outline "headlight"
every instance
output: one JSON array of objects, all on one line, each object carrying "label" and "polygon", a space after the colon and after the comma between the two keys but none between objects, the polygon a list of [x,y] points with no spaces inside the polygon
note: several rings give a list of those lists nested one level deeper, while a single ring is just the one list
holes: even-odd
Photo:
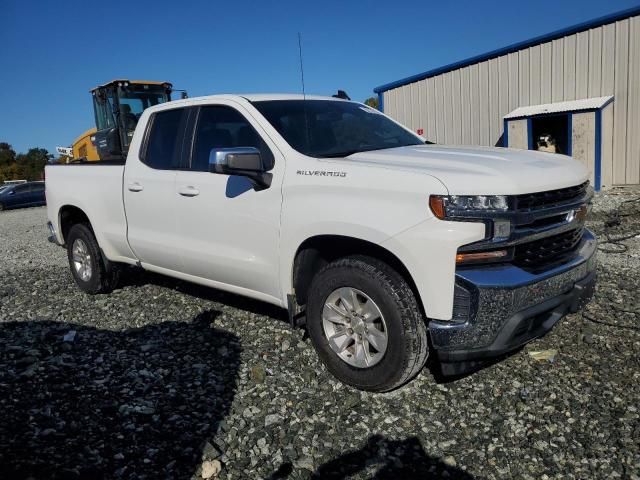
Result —
[{"label": "headlight", "polygon": [[503,211],[508,209],[507,196],[487,196],[479,195],[477,196],[451,196],[444,202],[450,207],[454,209],[469,210],[480,210]]},{"label": "headlight", "polygon": [[475,217],[477,213],[481,219],[485,214],[508,211],[510,204],[509,197],[502,195],[465,195],[461,196],[457,195],[449,196],[431,195],[429,203],[432,211],[436,217],[442,219],[452,217]]}]

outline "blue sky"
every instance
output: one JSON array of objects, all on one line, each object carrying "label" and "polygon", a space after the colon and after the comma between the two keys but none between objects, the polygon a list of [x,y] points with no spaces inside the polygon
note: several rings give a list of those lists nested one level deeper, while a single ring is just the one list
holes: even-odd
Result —
[{"label": "blue sky", "polygon": [[301,92],[298,53],[297,32],[302,32],[306,93],[333,94],[338,88],[346,90],[354,100],[365,100],[378,85],[610,13],[638,5],[638,0],[571,0],[430,2],[426,1],[273,1],[132,1],[88,2],[84,1],[0,0],[0,141],[11,143],[18,152],[37,146],[53,151],[56,145],[70,145],[74,138],[94,124],[89,88],[114,78],[166,80],[196,96],[218,93],[277,92]]}]

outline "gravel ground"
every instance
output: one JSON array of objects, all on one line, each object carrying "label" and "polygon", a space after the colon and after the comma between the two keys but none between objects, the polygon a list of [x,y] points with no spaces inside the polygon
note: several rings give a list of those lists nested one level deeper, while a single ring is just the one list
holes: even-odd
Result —
[{"label": "gravel ground", "polygon": [[[124,286],[108,296],[87,296],[74,287],[63,250],[46,242],[46,209],[38,208],[0,213],[0,478],[185,478],[210,476],[225,479],[256,478],[612,478],[640,479],[640,347],[638,286],[640,261],[640,238],[625,240],[625,253],[601,253],[597,296],[584,314],[566,316],[550,334],[500,362],[456,381],[440,382],[429,368],[407,386],[389,394],[360,393],[337,382],[323,369],[303,332],[289,328],[284,312],[257,302],[138,271],[127,273]],[[602,238],[640,232],[640,203],[621,203],[640,194],[626,190],[598,196],[590,225]],[[531,351],[557,350],[552,361],[533,359]],[[601,248],[623,250],[619,244],[603,244]]]}]

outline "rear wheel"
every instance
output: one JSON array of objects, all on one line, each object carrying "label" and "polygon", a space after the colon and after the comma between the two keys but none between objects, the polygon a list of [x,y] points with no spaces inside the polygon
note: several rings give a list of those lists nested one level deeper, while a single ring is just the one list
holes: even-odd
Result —
[{"label": "rear wheel", "polygon": [[90,294],[109,293],[117,286],[120,270],[118,266],[104,259],[93,233],[87,224],[76,224],[71,227],[66,239],[68,258],[71,272],[78,287],[83,291]]},{"label": "rear wheel", "polygon": [[307,308],[307,326],[310,337],[319,356],[331,373],[341,381],[360,389],[379,392],[391,390],[400,386],[418,374],[425,364],[428,352],[427,327],[412,289],[401,275],[386,264],[376,259],[363,256],[354,256],[340,259],[329,264],[316,275],[311,285]]}]

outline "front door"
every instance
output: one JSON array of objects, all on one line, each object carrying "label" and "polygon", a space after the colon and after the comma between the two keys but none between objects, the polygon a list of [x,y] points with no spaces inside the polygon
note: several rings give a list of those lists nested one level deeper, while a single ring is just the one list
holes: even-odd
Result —
[{"label": "front door", "polygon": [[178,229],[175,194],[176,171],[182,166],[183,158],[182,150],[184,134],[189,113],[189,109],[179,108],[159,111],[153,114],[150,120],[146,146],[132,149],[127,161],[123,188],[125,209],[127,219],[129,244],[139,261],[146,266],[153,266],[181,272],[181,262],[180,255],[181,241],[177,233]]},{"label": "front door", "polygon": [[39,182],[31,184],[31,205],[41,205],[45,204],[45,187],[44,183]]},{"label": "front door", "polygon": [[[223,104],[201,107],[197,113],[190,166],[188,170],[179,171],[176,178],[177,218],[179,231],[183,237],[181,249],[185,273],[281,299],[278,276],[278,252],[282,178],[284,170],[284,159],[256,121],[239,105],[229,101]],[[254,147],[260,150],[263,160],[273,174],[273,181],[269,188],[258,192],[246,177],[209,173],[208,162],[211,149],[226,147]]]}]

